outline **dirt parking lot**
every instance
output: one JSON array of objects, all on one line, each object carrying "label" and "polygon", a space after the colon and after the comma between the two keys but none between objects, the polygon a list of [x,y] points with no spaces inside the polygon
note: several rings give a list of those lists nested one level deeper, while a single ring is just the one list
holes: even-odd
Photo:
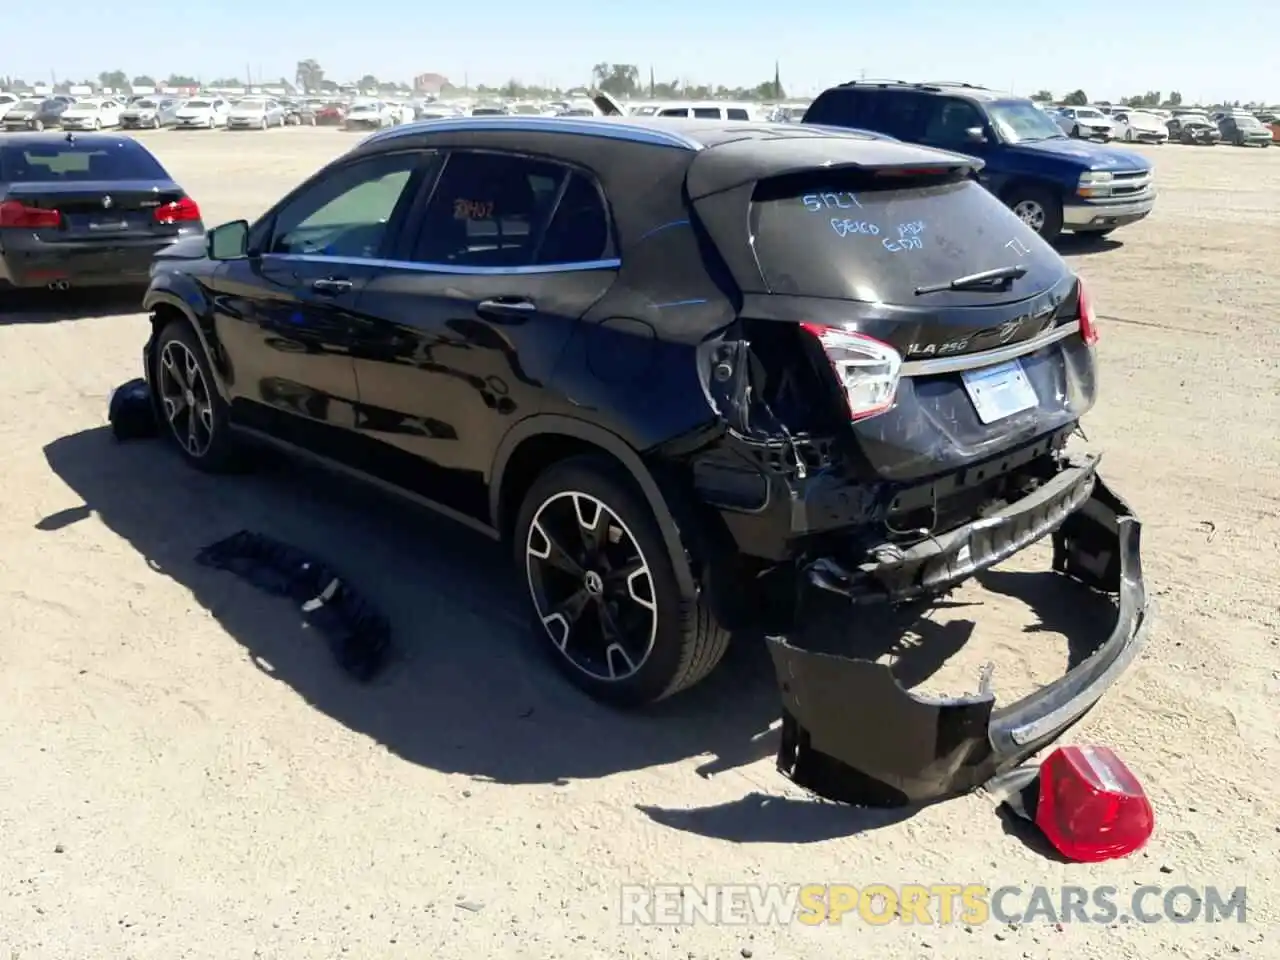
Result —
[{"label": "dirt parking lot", "polygon": [[[0,523],[0,958],[111,958],[600,958],[1059,957],[1086,958],[1276,956],[1280,837],[1280,573],[1280,301],[1280,151],[1170,146],[1152,148],[1162,192],[1153,216],[1101,246],[1062,245],[1090,283],[1102,321],[1103,400],[1085,424],[1110,480],[1143,517],[1146,575],[1162,606],[1148,652],[1071,738],[1110,744],[1138,771],[1157,808],[1157,833],[1144,854],[1098,866],[1061,865],[1010,833],[981,797],[962,798],[904,819],[813,802],[787,786],[772,767],[773,678],[759,650],[739,648],[706,686],[648,716],[621,716],[586,702],[549,670],[526,634],[502,553],[449,526],[283,464],[232,481],[196,475],[159,443],[114,446],[103,424],[109,390],[138,373],[147,320],[132,305],[101,297],[0,299],[0,440],[5,488]],[[619,885],[630,882],[1103,884],[1249,887],[1249,923],[977,926],[641,927],[619,925]],[[377,685],[355,687],[286,606],[192,563],[199,547],[248,526],[338,560],[393,618],[403,656]],[[159,132],[142,137],[202,205],[209,223],[254,215],[354,140],[333,130],[293,129],[257,134]],[[962,613],[998,648],[997,680],[1061,668],[1060,648],[1040,633],[1071,629],[1008,597]]]}]

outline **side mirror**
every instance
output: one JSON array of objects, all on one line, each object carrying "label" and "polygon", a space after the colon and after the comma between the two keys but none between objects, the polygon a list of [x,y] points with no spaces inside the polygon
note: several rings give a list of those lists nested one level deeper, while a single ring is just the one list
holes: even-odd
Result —
[{"label": "side mirror", "polygon": [[974,127],[966,128],[965,134],[967,141],[974,143],[983,143],[987,142],[987,138],[982,127]]},{"label": "side mirror", "polygon": [[247,256],[247,249],[249,226],[246,220],[237,220],[218,226],[209,232],[207,242],[208,255],[210,259],[222,261],[241,259]]}]

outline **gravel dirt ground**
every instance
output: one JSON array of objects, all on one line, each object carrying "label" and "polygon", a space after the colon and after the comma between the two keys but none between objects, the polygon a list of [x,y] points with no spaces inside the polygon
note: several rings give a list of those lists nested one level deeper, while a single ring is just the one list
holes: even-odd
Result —
[{"label": "gravel dirt ground", "polygon": [[[195,475],[158,442],[116,447],[103,424],[109,390],[137,374],[147,324],[134,299],[0,295],[0,440],[6,488],[0,510],[0,959],[568,957],[1069,957],[1075,958],[1280,956],[1276,900],[1280,843],[1280,670],[1280,363],[1277,359],[1280,150],[1152,147],[1162,191],[1154,215],[1103,244],[1062,243],[1063,252],[1091,283],[1102,323],[1103,400],[1085,424],[1110,480],[1143,517],[1146,576],[1161,605],[1148,652],[1070,739],[1111,744],[1139,774],[1157,809],[1157,832],[1145,853],[1095,867],[1057,863],[1002,822],[982,797],[960,798],[905,818],[815,803],[787,785],[772,768],[773,679],[761,650],[743,644],[705,686],[645,716],[622,716],[586,702],[549,670],[525,631],[503,553],[450,526],[285,464],[232,480]],[[788,926],[622,926],[619,885],[643,883],[938,883],[1115,885],[1123,901],[1138,885],[1249,886],[1248,923],[893,925]],[[199,547],[248,526],[334,559],[392,616],[402,654],[382,682],[360,688],[339,673],[321,643],[302,632],[290,607],[192,562]],[[155,132],[142,137],[203,206],[209,223],[252,216],[354,140],[333,130],[293,129],[257,134]],[[1016,568],[988,579],[984,606],[959,606],[935,643],[961,663],[973,642],[995,660],[998,691],[1053,674],[1086,612]]]}]

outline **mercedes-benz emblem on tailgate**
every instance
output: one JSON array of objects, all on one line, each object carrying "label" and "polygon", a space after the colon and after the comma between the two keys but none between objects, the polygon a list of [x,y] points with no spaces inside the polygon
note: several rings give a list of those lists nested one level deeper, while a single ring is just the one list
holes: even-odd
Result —
[{"label": "mercedes-benz emblem on tailgate", "polygon": [[109,209],[112,207],[113,203],[112,197],[108,195],[103,197],[102,202],[102,207],[105,209]]}]

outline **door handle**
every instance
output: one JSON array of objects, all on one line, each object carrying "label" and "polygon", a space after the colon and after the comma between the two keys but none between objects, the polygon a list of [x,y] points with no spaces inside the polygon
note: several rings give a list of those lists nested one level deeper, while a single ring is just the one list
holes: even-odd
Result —
[{"label": "door handle", "polygon": [[335,295],[351,291],[354,285],[351,280],[337,278],[324,278],[313,280],[310,285],[311,291],[325,295]]},{"label": "door handle", "polygon": [[482,301],[478,304],[476,310],[478,314],[490,316],[497,318],[507,318],[526,315],[536,312],[537,308],[533,301],[521,298],[496,298]]}]

